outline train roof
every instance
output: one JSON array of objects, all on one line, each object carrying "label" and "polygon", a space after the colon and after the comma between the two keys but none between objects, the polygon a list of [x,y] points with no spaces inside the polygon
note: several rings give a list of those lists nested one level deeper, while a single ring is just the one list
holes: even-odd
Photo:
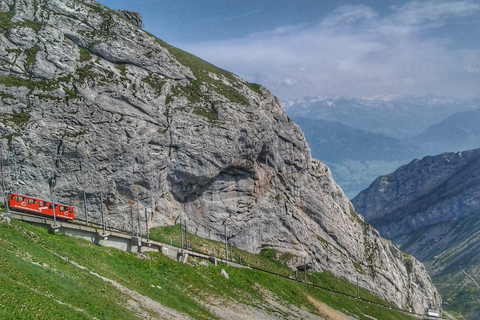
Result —
[{"label": "train roof", "polygon": [[[21,196],[31,198],[42,201],[47,202],[52,202],[51,200],[47,200],[36,197],[18,193],[11,192],[8,194],[12,195]],[[55,202],[55,204],[69,207],[73,207],[73,206],[57,202]]]}]

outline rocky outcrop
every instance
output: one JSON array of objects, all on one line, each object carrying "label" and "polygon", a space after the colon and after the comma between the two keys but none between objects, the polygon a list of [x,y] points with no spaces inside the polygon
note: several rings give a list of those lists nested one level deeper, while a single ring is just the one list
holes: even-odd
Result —
[{"label": "rocky outcrop", "polygon": [[118,10],[118,12],[122,14],[125,18],[135,24],[137,27],[142,28],[143,28],[143,23],[141,15],[139,12],[135,12],[126,10]]},{"label": "rocky outcrop", "polygon": [[424,262],[428,271],[436,282],[441,284],[440,290],[449,307],[461,313],[468,319],[478,319],[480,312],[480,304],[478,300],[478,292],[480,258],[479,254],[480,248],[480,149],[454,153],[446,153],[414,161],[390,174],[378,178],[365,190],[352,200],[358,211],[365,215],[366,220],[376,227],[382,235],[390,239],[403,250]]},{"label": "rocky outcrop", "polygon": [[[140,208],[153,208],[150,226],[171,225],[183,219],[192,233],[222,241],[225,224],[231,232],[233,245],[253,252],[269,248],[293,254],[291,265],[295,266],[306,257],[316,271],[326,270],[353,282],[360,276],[360,285],[396,305],[422,313],[426,307],[437,308],[441,300],[422,264],[401,252],[354,212],[352,205],[332,178],[329,167],[312,158],[300,127],[288,119],[276,98],[259,85],[247,83],[242,79],[162,42],[128,22],[120,15],[90,0],[74,1],[49,0],[40,2],[7,0],[0,6],[4,28],[0,36],[0,123],[2,159],[10,158],[13,151],[20,169],[21,192],[49,198],[49,180],[56,178],[55,194],[60,200],[75,205],[79,218],[83,215],[82,191],[87,191],[90,216],[99,219],[99,193],[102,192],[109,225],[130,229],[130,214],[138,196]],[[7,185],[12,189],[14,176],[7,176]]]},{"label": "rocky outcrop", "polygon": [[480,258],[477,253],[480,245],[480,149],[455,153],[445,153],[441,155],[426,157],[421,160],[416,160],[388,175],[379,177],[365,190],[352,200],[357,210],[365,216],[366,220],[378,229],[382,235],[392,240],[404,250],[423,261],[432,275],[437,275],[452,267],[458,267],[460,261],[465,260],[462,264],[463,268],[480,263]]},{"label": "rocky outcrop", "polygon": [[477,214],[480,210],[480,148],[469,151],[454,153],[447,153],[437,156],[430,156],[420,160],[415,160],[392,173],[378,178],[366,189],[352,200],[358,212],[365,216],[366,220],[377,228],[381,234],[388,238],[392,238],[413,232],[421,228],[443,222],[448,222]]}]

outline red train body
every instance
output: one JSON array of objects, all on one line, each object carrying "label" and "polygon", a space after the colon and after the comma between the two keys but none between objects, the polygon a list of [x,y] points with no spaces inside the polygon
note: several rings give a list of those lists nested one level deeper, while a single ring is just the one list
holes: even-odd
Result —
[{"label": "red train body", "polygon": [[[12,193],[10,193],[9,197],[8,204],[10,208],[27,212],[40,214],[53,217],[53,206],[51,201],[43,200],[28,196]],[[70,220],[74,220],[74,209],[73,207],[62,204],[55,203],[55,214],[56,218]]]}]

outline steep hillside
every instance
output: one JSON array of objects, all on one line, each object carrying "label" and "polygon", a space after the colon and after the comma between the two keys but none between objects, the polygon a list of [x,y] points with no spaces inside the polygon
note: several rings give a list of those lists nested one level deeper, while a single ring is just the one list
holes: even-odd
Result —
[{"label": "steep hillside", "polygon": [[[0,2],[0,19],[2,30],[0,37],[0,141],[3,159],[15,157],[19,170],[20,192],[46,198],[50,197],[49,186],[54,186],[55,198],[83,209],[83,191],[87,192],[88,208],[91,217],[100,220],[100,191],[108,224],[129,229],[131,209],[135,205],[151,209],[150,226],[173,225],[182,219],[194,234],[216,240],[222,240],[227,225],[234,245],[253,253],[267,247],[291,254],[291,267],[295,267],[305,259],[309,260],[314,271],[327,270],[354,283],[359,275],[361,286],[398,306],[422,313],[426,307],[438,308],[440,298],[422,264],[405,255],[353,212],[353,207],[333,178],[327,165],[311,158],[310,150],[299,127],[289,120],[276,98],[259,85],[247,83],[242,79],[175,48],[144,32],[118,12],[112,11],[91,0],[73,1],[63,0],[29,1],[9,0]],[[15,174],[11,171],[6,176],[7,188],[14,188]]]},{"label": "steep hillside", "polygon": [[[5,320],[34,319],[38,320],[67,319],[129,319],[235,319],[239,320],[262,319],[331,319],[346,320],[352,318],[366,320],[373,318],[382,319],[413,319],[408,316],[395,311],[270,274],[253,270],[228,267],[224,265],[215,266],[209,262],[192,259],[186,264],[174,261],[159,253],[128,254],[119,250],[97,246],[85,240],[60,234],[50,234],[45,230],[6,218],[0,211],[0,319]],[[314,275],[309,273],[308,282],[321,280],[322,286],[351,295],[356,295],[356,287],[333,277],[327,273]],[[253,255],[256,261],[268,262],[268,258],[262,255]],[[360,291],[360,298],[376,299],[364,291]],[[376,300],[383,305],[389,304]],[[228,279],[224,275],[226,270]]]},{"label": "steep hillside", "polygon": [[352,200],[355,207],[382,235],[390,239],[402,249],[423,261],[443,295],[447,303],[446,308],[452,308],[461,311],[471,319],[477,319],[480,314],[480,248],[480,149],[456,153],[447,153],[437,156],[416,160],[392,173],[378,178],[365,190]]}]

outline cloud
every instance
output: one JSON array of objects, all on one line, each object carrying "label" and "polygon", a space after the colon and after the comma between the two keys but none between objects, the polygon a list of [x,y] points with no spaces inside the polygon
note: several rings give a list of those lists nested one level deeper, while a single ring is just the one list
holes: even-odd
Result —
[{"label": "cloud", "polygon": [[341,24],[342,25],[356,23],[364,21],[369,21],[378,16],[378,14],[369,7],[364,5],[346,5],[338,8],[324,20],[322,24],[326,26],[333,26]]},{"label": "cloud", "polygon": [[425,95],[430,93],[458,97],[470,97],[478,95],[480,76],[478,72],[478,47],[456,49],[455,40],[431,31],[446,25],[451,20],[478,14],[480,6],[471,1],[440,1],[413,2],[391,8],[390,13],[381,15],[368,6],[342,6],[333,11],[315,25],[283,26],[269,32],[256,33],[244,38],[225,41],[215,41],[178,46],[223,68],[239,74],[248,81],[261,83],[282,99],[293,99],[305,96],[334,94],[361,97],[387,93]]},{"label": "cloud", "polygon": [[401,6],[394,6],[393,8],[396,12],[394,17],[398,23],[410,25],[421,24],[427,22],[440,22],[443,26],[448,19],[468,16],[480,9],[480,5],[471,1],[451,1],[431,0],[433,1],[416,2],[418,1],[411,2]]},{"label": "cloud", "polygon": [[280,85],[288,87],[294,87],[297,81],[295,79],[287,78],[283,78],[285,79],[281,79],[279,82]]}]

